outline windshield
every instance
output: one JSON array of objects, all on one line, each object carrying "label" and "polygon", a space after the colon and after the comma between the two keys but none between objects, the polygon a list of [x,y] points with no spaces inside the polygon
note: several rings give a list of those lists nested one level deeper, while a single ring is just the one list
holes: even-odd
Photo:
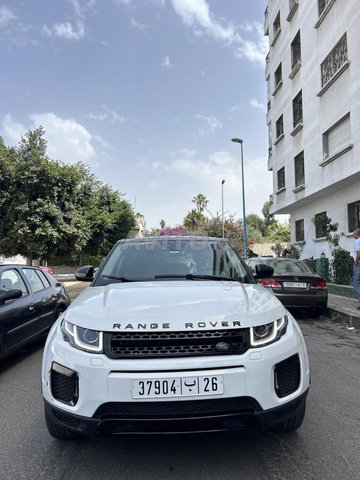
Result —
[{"label": "windshield", "polygon": [[306,264],[301,261],[296,261],[288,259],[282,259],[278,260],[268,260],[263,262],[271,266],[274,270],[274,275],[300,274],[309,274],[313,275],[312,271]]},{"label": "windshield", "polygon": [[213,277],[221,277],[227,279],[236,279],[241,282],[253,284],[253,280],[246,267],[229,242],[218,239],[192,239],[180,237],[164,237],[160,238],[121,242],[116,245],[108,257],[95,279],[93,286],[104,285],[118,281],[136,281],[184,278],[195,279],[205,275],[209,279]]}]

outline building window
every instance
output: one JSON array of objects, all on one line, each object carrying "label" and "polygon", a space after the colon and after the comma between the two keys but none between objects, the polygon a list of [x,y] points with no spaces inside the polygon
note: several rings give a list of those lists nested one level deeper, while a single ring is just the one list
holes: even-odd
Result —
[{"label": "building window", "polygon": [[274,95],[282,83],[282,64],[280,63],[276,70],[274,74],[274,80],[275,88]]},{"label": "building window", "polygon": [[280,17],[280,11],[279,11],[273,23],[273,40],[271,46],[275,46],[274,45],[279,35],[281,30]]},{"label": "building window", "polygon": [[326,231],[326,224],[327,216],[326,212],[327,211],[316,214],[314,219],[315,227],[315,237],[316,239],[326,237],[327,232]]},{"label": "building window", "polygon": [[279,32],[281,27],[280,20],[280,11],[279,11],[273,23],[273,36],[275,37]]},{"label": "building window", "polygon": [[327,6],[330,2],[332,0],[318,0],[318,4],[319,16],[323,13]]},{"label": "building window", "polygon": [[277,184],[278,190],[284,189],[285,187],[285,167],[282,167],[277,173]]},{"label": "building window", "polygon": [[348,231],[352,233],[355,229],[360,228],[360,200],[355,202],[354,203],[348,204]]},{"label": "building window", "polygon": [[304,153],[302,150],[294,159],[295,180],[295,188],[305,184],[305,180],[304,159]]},{"label": "building window", "polygon": [[287,17],[287,21],[291,21],[299,5],[299,1],[297,0],[289,0],[289,13]]},{"label": "building window", "polygon": [[302,92],[300,89],[300,91],[293,100],[293,126],[294,128],[298,125],[303,122],[303,115],[302,96]]},{"label": "building window", "polygon": [[330,81],[336,74],[348,61],[347,38],[346,32],[324,60],[321,64],[321,84],[322,88],[330,82]]},{"label": "building window", "polygon": [[323,162],[334,156],[338,155],[350,148],[351,148],[351,140],[350,119],[350,115],[349,113],[339,121],[323,134]]},{"label": "building window", "polygon": [[295,241],[297,242],[304,241],[304,219],[300,219],[302,220],[295,221]]},{"label": "building window", "polygon": [[283,122],[283,116],[282,114],[276,122],[276,136],[278,140],[284,133]]},{"label": "building window", "polygon": [[294,39],[291,44],[291,61],[292,69],[299,63],[301,62],[301,47],[300,34],[300,30],[296,35]]}]

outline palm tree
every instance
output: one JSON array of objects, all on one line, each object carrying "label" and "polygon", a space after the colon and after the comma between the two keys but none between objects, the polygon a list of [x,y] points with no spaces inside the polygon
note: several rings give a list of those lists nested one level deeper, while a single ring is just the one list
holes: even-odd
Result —
[{"label": "palm tree", "polygon": [[201,227],[205,223],[206,219],[203,214],[198,211],[194,209],[189,212],[188,213],[184,219],[183,224],[184,227],[191,230],[195,230]]},{"label": "palm tree", "polygon": [[196,204],[197,211],[200,213],[202,213],[207,206],[209,202],[205,195],[204,195],[201,193],[200,193],[192,199],[192,202]]},{"label": "palm tree", "polygon": [[160,220],[160,225],[161,229],[164,229],[166,224],[165,220],[161,219],[163,220]]}]

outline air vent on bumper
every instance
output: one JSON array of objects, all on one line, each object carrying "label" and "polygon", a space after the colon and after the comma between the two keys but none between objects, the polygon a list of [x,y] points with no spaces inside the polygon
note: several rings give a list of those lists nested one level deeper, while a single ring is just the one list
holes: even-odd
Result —
[{"label": "air vent on bumper", "polygon": [[69,405],[76,405],[78,398],[78,376],[76,372],[54,362],[52,365],[50,374],[51,388],[52,394],[55,399]]},{"label": "air vent on bumper", "polygon": [[278,397],[282,398],[289,395],[294,392],[299,388],[301,375],[300,364],[300,360],[298,354],[296,354],[279,363],[275,367],[275,390],[278,396]]}]

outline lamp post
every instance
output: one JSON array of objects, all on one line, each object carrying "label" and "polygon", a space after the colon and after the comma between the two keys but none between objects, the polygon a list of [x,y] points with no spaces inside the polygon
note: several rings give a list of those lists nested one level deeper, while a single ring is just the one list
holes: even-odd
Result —
[{"label": "lamp post", "polygon": [[244,172],[243,151],[243,140],[239,138],[235,138],[231,139],[231,141],[236,143],[240,143],[241,147],[241,160],[242,182],[242,192],[243,214],[243,226],[244,248],[244,258],[247,259],[248,251],[247,240],[246,223],[245,202],[245,197],[244,176]]},{"label": "lamp post", "polygon": [[224,238],[224,202],[223,187],[225,182],[224,178],[221,183],[222,187],[222,238]]}]

